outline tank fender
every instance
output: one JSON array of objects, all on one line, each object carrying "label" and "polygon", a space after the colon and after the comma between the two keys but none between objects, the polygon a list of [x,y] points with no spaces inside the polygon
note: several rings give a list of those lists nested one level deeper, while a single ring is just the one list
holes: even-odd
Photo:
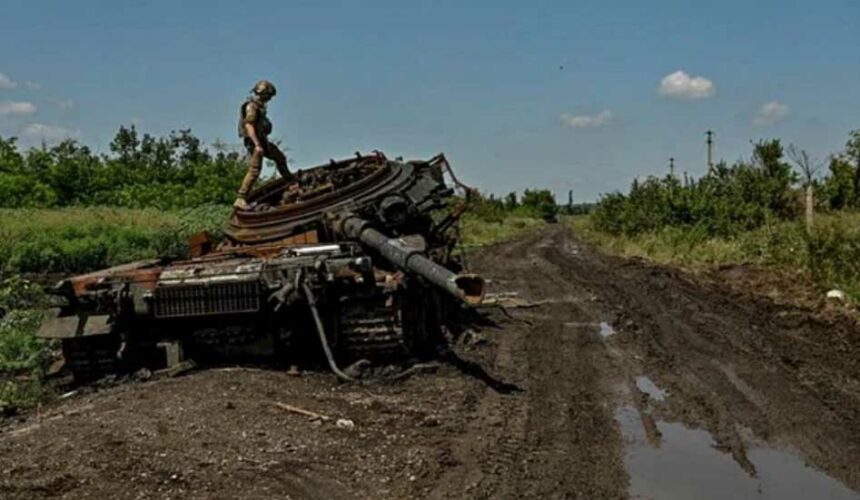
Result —
[{"label": "tank fender", "polygon": [[47,312],[36,335],[38,338],[51,339],[61,339],[87,336],[106,335],[112,332],[112,322],[109,314],[86,314],[61,316],[60,308],[54,308]]}]

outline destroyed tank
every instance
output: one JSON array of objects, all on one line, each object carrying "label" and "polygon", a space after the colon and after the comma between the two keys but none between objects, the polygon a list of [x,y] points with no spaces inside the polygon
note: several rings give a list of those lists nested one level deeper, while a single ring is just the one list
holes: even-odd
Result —
[{"label": "destroyed tank", "polygon": [[226,223],[226,236],[220,242],[204,232],[190,238],[190,260],[163,258],[135,262],[63,280],[55,287],[62,304],[51,311],[39,330],[39,337],[60,340],[66,365],[78,381],[94,380],[107,374],[149,368],[169,368],[185,361],[212,360],[235,363],[266,361],[284,365],[326,364],[341,377],[349,378],[338,367],[361,360],[387,364],[432,357],[444,339],[444,330],[463,308],[481,303],[485,284],[479,276],[465,272],[457,251],[459,232],[453,230],[466,204],[452,207],[453,187],[445,183],[445,172],[457,182],[443,154],[426,161],[391,160],[376,152],[300,171],[294,183],[275,178],[249,195],[250,210],[235,211]]}]

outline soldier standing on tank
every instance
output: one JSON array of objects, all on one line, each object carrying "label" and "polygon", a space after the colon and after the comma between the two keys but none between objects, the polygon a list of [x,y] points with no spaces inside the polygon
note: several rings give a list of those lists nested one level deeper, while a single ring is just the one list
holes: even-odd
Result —
[{"label": "soldier standing on tank", "polygon": [[249,153],[248,166],[248,171],[240,185],[234,207],[241,210],[248,209],[247,196],[260,174],[264,157],[274,161],[277,169],[281,176],[289,182],[296,178],[288,169],[286,157],[277,146],[268,141],[268,137],[272,131],[272,125],[267,116],[267,104],[276,94],[276,90],[273,84],[266,80],[261,80],[252,89],[253,95],[246,100],[241,106],[238,133]]}]

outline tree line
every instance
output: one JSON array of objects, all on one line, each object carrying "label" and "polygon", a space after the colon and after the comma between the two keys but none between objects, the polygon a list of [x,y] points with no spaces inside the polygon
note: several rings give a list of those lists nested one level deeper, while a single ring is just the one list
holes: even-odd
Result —
[{"label": "tree line", "polygon": [[[134,126],[121,126],[110,144],[108,154],[95,154],[88,147],[70,139],[50,147],[44,146],[21,151],[15,138],[0,138],[0,208],[43,208],[77,206],[106,206],[171,209],[191,208],[203,205],[231,204],[235,197],[236,190],[246,170],[243,154],[216,142],[210,149],[188,130],[173,131],[166,138],[138,132]],[[510,213],[553,220],[560,209],[550,190],[525,190],[521,198],[513,192],[503,198],[476,193],[473,202],[474,211],[485,220],[501,220]]]},{"label": "tree line", "polygon": [[109,154],[95,154],[88,147],[73,140],[66,140],[51,147],[44,146],[21,151],[15,138],[0,138],[0,207],[57,207],[102,205],[137,208],[150,207],[165,209],[194,207],[206,204],[231,204],[246,168],[239,153],[219,143],[213,144],[213,152],[188,130],[173,131],[166,137],[156,137],[138,132],[134,126],[121,126],[111,143]]},{"label": "tree line", "polygon": [[656,231],[666,227],[689,227],[710,236],[730,236],[762,226],[770,221],[795,219],[802,212],[805,204],[804,191],[817,194],[813,199],[814,208],[820,211],[834,211],[860,208],[860,129],[850,133],[844,149],[826,159],[827,170],[822,177],[816,174],[822,165],[813,164],[806,153],[791,146],[786,150],[779,139],[763,140],[754,144],[751,159],[738,161],[731,165],[721,162],[699,180],[684,174],[682,178],[672,174],[662,177],[650,176],[644,180],[634,180],[627,194],[617,192],[602,196],[594,212],[594,223],[596,228],[609,233],[631,235]]}]

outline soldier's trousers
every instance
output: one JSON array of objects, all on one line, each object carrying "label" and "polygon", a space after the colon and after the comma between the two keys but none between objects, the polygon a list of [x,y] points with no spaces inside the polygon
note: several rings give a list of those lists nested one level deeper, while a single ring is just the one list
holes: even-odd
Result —
[{"label": "soldier's trousers", "polygon": [[248,165],[248,170],[238,190],[238,196],[244,198],[250,191],[253,185],[259,177],[261,171],[264,157],[275,162],[277,170],[281,176],[287,178],[292,177],[287,166],[287,159],[277,146],[267,141],[262,141],[263,153],[256,153],[253,142],[246,138],[245,145],[249,152]]}]

